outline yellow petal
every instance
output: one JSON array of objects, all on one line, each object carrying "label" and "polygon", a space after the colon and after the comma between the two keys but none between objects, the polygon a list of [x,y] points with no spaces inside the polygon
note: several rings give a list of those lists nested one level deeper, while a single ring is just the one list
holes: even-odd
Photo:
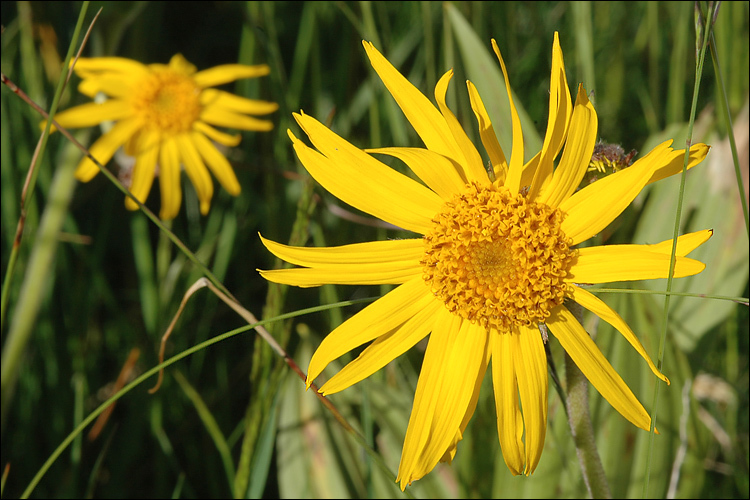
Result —
[{"label": "yellow petal", "polygon": [[650,417],[646,411],[623,380],[607,360],[594,342],[572,314],[563,306],[559,306],[551,311],[547,324],[551,331],[571,358],[586,377],[599,392],[619,413],[636,426],[645,430],[649,430],[650,424]]},{"label": "yellow petal", "polygon": [[141,74],[148,71],[147,66],[137,61],[131,59],[116,57],[96,57],[94,58],[79,58],[77,61],[71,60],[71,64],[75,63],[74,70],[81,78],[85,79],[91,75],[98,76],[110,72],[118,74]]},{"label": "yellow petal", "polygon": [[[540,194],[538,201],[553,208],[557,207],[574,193],[580,184],[586,172],[592,156],[597,134],[597,128],[598,122],[596,112],[590,102],[582,85],[579,85],[577,97],[564,150],[559,165],[554,171],[551,181]],[[540,163],[540,168],[544,168],[543,163],[548,160],[543,153]]]},{"label": "yellow petal", "polygon": [[525,450],[522,439],[524,427],[522,414],[519,405],[518,383],[516,372],[513,337],[516,333],[498,332],[493,330],[489,333],[492,345],[492,370],[497,420],[498,435],[504,460],[513,475],[520,475],[524,472]]},{"label": "yellow petal", "polygon": [[508,176],[504,185],[510,190],[512,194],[518,194],[520,187],[520,181],[524,163],[524,155],[523,134],[520,119],[513,101],[511,88],[506,68],[496,41],[492,39],[492,46],[500,63],[504,78],[509,100],[512,124],[512,150]]},{"label": "yellow petal", "polygon": [[[676,252],[676,256],[685,256],[704,243],[713,235],[713,230],[710,229],[686,234],[678,237],[677,241]],[[671,255],[672,249],[672,238],[657,244],[644,245],[649,251],[669,255]]]},{"label": "yellow petal", "polygon": [[[649,251],[645,245],[609,245],[583,248],[578,250],[578,258],[570,270],[566,281],[578,283],[605,283],[617,281],[626,281],[667,278],[669,273],[670,259],[670,254]],[[693,259],[678,256],[675,263],[674,277],[678,278],[693,275],[701,272],[705,268],[705,264]]]},{"label": "yellow petal", "polygon": [[444,200],[448,200],[465,189],[466,185],[459,173],[461,167],[450,159],[427,149],[395,147],[388,148],[366,149],[366,153],[373,153],[384,154],[398,158],[406,164],[427,186],[438,194]]},{"label": "yellow petal", "polygon": [[667,377],[661,373],[651,359],[643,346],[639,340],[619,314],[602,301],[597,297],[585,290],[576,286],[574,289],[574,300],[579,304],[593,313],[611,325],[624,336],[633,347],[644,359],[653,373],[659,378],[669,385],[670,383]]},{"label": "yellow petal", "polygon": [[190,135],[191,140],[213,174],[228,193],[233,196],[239,195],[241,189],[235,173],[230,163],[202,133],[193,131]]},{"label": "yellow petal", "polygon": [[469,182],[475,181],[483,185],[489,184],[490,180],[484,167],[482,159],[474,145],[468,137],[456,118],[445,102],[448,84],[453,74],[452,70],[448,70],[438,82],[435,89],[435,95],[436,101],[446,123],[462,153],[459,163],[462,167],[464,171],[465,177]]},{"label": "yellow petal", "polygon": [[472,328],[472,324],[443,308],[436,318],[424,357],[405,439],[397,480],[403,490],[407,485],[429,473],[453,444],[457,432],[471,401],[477,379],[481,371],[489,336],[484,329]]},{"label": "yellow petal", "polygon": [[171,220],[178,214],[181,203],[180,168],[180,155],[178,147],[173,138],[166,138],[162,144],[160,151],[159,174],[159,179],[161,195],[161,201],[160,218],[163,220]]},{"label": "yellow petal", "polygon": [[379,337],[354,360],[349,363],[320,388],[320,392],[326,395],[334,394],[353,385],[374,373],[404,353],[429,334],[432,329],[435,316],[445,307],[441,301],[433,300],[405,322],[387,333]]},{"label": "yellow petal", "polygon": [[423,271],[418,261],[408,263],[404,262],[385,264],[336,264],[322,265],[311,268],[303,268],[268,270],[259,270],[262,277],[273,282],[306,288],[320,286],[326,284],[348,284],[365,285],[400,284],[422,275]]},{"label": "yellow petal", "polygon": [[363,45],[374,69],[428,149],[459,162],[463,155],[453,136],[441,114],[427,98],[392,66],[388,60],[375,48],[371,42],[363,41]]},{"label": "yellow petal", "polygon": [[195,188],[200,204],[200,210],[203,215],[207,214],[210,208],[210,204],[213,193],[213,182],[206,167],[189,134],[180,134],[175,137],[175,141],[180,151],[180,156],[186,172],[191,182]]},{"label": "yellow petal", "polygon": [[606,227],[627,207],[642,189],[654,170],[660,166],[667,163],[673,153],[669,145],[672,141],[666,141],[655,148],[628,168],[608,176],[593,183],[580,190],[559,204],[559,208],[568,215],[560,226],[566,235],[572,239],[574,245],[586,240]]},{"label": "yellow petal", "polygon": [[[533,172],[533,177],[531,181],[528,198],[534,200],[550,180],[553,173],[553,162],[566,140],[571,114],[571,100],[566,77],[562,51],[560,46],[558,33],[555,31],[552,52],[552,62],[549,105],[547,129],[538,161],[538,165]],[[527,185],[522,179],[521,185]]]},{"label": "yellow petal", "polygon": [[[106,133],[99,138],[89,149],[90,154],[103,166],[109,161],[117,149],[125,143],[140,127],[140,122],[135,119],[131,118],[122,120],[116,124]],[[80,162],[76,170],[75,175],[78,180],[82,182],[87,182],[99,173],[99,167],[91,160],[85,156]]]},{"label": "yellow petal", "polygon": [[[667,164],[660,167],[654,171],[647,184],[651,183],[682,172],[685,150],[676,150],[677,157]],[[711,147],[704,144],[700,143],[690,147],[690,154],[687,168],[688,170],[703,161]]]},{"label": "yellow petal", "polygon": [[216,142],[225,146],[232,147],[236,146],[241,142],[241,138],[240,134],[235,134],[231,135],[217,130],[204,122],[198,121],[193,122],[193,129],[203,133],[209,138]]},{"label": "yellow petal", "polygon": [[256,131],[268,131],[273,129],[273,122],[259,119],[233,112],[221,107],[214,106],[204,107],[201,112],[200,119],[213,125],[243,130]]},{"label": "yellow petal", "polygon": [[114,74],[109,73],[101,76],[91,76],[80,82],[77,88],[79,92],[91,98],[95,97],[97,93],[101,92],[113,98],[123,99],[129,97],[134,90],[134,86],[141,79],[142,75],[136,75],[116,73]]},{"label": "yellow petal", "polygon": [[308,147],[289,132],[296,152],[300,160],[308,171],[326,190],[349,205],[402,228],[424,234],[432,228],[431,218],[442,209],[443,201],[437,194],[415,181],[397,172],[344,140],[314,119],[306,115],[293,114],[299,123],[321,154]]},{"label": "yellow petal", "polygon": [[[143,131],[139,136],[138,154],[133,169],[130,191],[141,203],[145,203],[152,186],[155,176],[156,165],[159,155],[159,148],[160,140],[158,132]],[[125,205],[128,210],[136,210],[140,207],[129,197],[125,197]]]},{"label": "yellow petal", "polygon": [[533,473],[537,466],[543,449],[546,434],[548,389],[547,368],[547,359],[541,335],[537,326],[530,327],[518,326],[519,334],[505,334],[510,337],[514,359],[514,363],[523,413],[525,428],[525,465],[524,474],[528,475]]},{"label": "yellow petal", "polygon": [[475,86],[471,82],[467,80],[467,85],[470,99],[470,103],[478,122],[481,140],[485,149],[488,154],[498,183],[504,183],[507,176],[508,166],[505,156],[494,132],[494,128],[481,98]]},{"label": "yellow petal", "polygon": [[223,91],[215,89],[206,89],[200,93],[200,104],[204,106],[214,106],[221,107],[236,113],[256,115],[263,115],[275,112],[278,108],[278,104],[274,102],[250,99],[242,97]]},{"label": "yellow petal", "polygon": [[260,77],[270,74],[270,69],[268,65],[255,65],[228,64],[218,66],[195,73],[192,78],[197,85],[202,88],[214,87],[240,79]]},{"label": "yellow petal", "polygon": [[[54,120],[62,127],[67,128],[77,128],[94,126],[106,121],[117,121],[128,117],[132,115],[132,111],[128,103],[122,100],[114,99],[110,99],[100,104],[92,102],[80,105],[66,110],[59,113],[54,116]],[[45,127],[46,121],[41,121],[41,127]],[[55,131],[56,127],[52,126],[51,131]]]},{"label": "yellow petal", "polygon": [[347,352],[388,332],[400,325],[426,307],[435,300],[423,279],[419,276],[397,287],[347,320],[325,337],[311,359],[306,383],[308,388],[315,379],[329,363]]}]

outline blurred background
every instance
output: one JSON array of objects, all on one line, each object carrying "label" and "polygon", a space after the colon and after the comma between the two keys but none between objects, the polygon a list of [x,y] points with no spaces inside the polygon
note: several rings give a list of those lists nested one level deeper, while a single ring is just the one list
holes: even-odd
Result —
[{"label": "blurred background", "polygon": [[[243,132],[241,145],[226,151],[243,189],[235,199],[217,186],[210,213],[201,217],[194,189],[183,175],[183,206],[170,229],[218,277],[245,308],[262,318],[338,301],[381,296],[388,288],[328,286],[304,290],[270,286],[256,271],[281,265],[261,246],[258,233],[275,241],[320,246],[409,236],[347,206],[311,182],[295,158],[286,129],[303,138],[290,113],[304,110],[359,147],[424,146],[369,65],[361,41],[369,40],[431,100],[438,77],[453,68],[448,102],[476,144],[480,144],[464,81],[476,83],[506,154],[511,150],[504,82],[489,40],[498,42],[524,124],[527,159],[538,150],[546,128],[553,33],[558,30],[571,90],[581,81],[597,106],[600,139],[643,154],[667,138],[684,148],[695,80],[696,26],[693,2],[92,2],[87,9],[85,26],[103,8],[82,55],[127,57],[146,63],[166,63],[179,52],[200,70],[227,63],[269,64],[271,75],[221,87],[228,92],[279,103],[271,133]],[[84,429],[58,457],[32,492],[33,497],[295,497],[402,497],[394,481],[422,356],[424,342],[365,381],[330,398],[392,471],[389,477],[338,424],[299,379],[251,330],[202,349],[168,368],[160,391],[149,395],[153,376],[118,400],[107,421]],[[56,250],[43,284],[35,290],[41,302],[15,383],[2,397],[3,497],[19,497],[48,458],[81,421],[114,393],[116,381],[129,382],[158,363],[159,344],[186,291],[202,274],[142,213],[125,211],[122,194],[101,174],[78,187],[63,214]],[[649,497],[748,498],[748,308],[731,301],[702,297],[673,297],[665,319],[663,295],[600,293],[631,325],[655,361],[666,319],[663,371],[673,383],[658,390],[657,435],[649,455],[649,434],[632,427],[592,389],[591,412],[603,465],[614,497],[630,497]],[[748,244],[716,68],[708,53],[700,80],[693,140],[713,146],[706,161],[687,175],[680,231],[714,228],[714,238],[690,255],[708,264],[702,275],[675,281],[673,290],[713,296],[748,297]],[[546,450],[533,477],[511,477],[499,450],[490,378],[452,466],[442,465],[406,490],[415,497],[575,498],[587,495],[560,399],[552,387]],[[5,344],[29,263],[55,174],[62,163],[79,161],[81,153],[59,134],[52,135],[40,163],[36,191],[26,202],[25,228],[12,277],[6,274],[20,215],[21,191],[39,135],[40,116],[4,85],[1,92],[2,268],[9,299],[1,336]],[[37,103],[48,110],[82,2],[2,2],[2,72]],[[747,193],[748,151],[748,2],[723,2],[714,26],[720,69]],[[672,237],[680,184],[679,176],[649,186],[598,239],[597,243],[655,243]],[[247,323],[212,294],[203,289],[190,299],[165,349],[168,357]],[[267,327],[303,369],[323,337],[366,303],[271,322]],[[618,333],[588,317],[584,325],[648,411],[652,411],[656,382],[645,363]],[[75,75],[61,96],[60,111],[90,100],[76,91]],[[665,280],[616,286],[664,291]],[[102,131],[93,127],[74,134],[89,146]],[[563,368],[562,351],[554,339],[550,345],[559,371]],[[154,188],[146,205],[158,214],[159,192]],[[117,156],[106,166],[116,174],[126,160]]]}]

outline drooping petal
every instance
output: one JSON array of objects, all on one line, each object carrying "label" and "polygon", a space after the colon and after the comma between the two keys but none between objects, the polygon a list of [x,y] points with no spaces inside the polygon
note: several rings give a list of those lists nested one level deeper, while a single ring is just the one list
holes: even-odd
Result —
[{"label": "drooping petal", "polygon": [[470,182],[476,182],[484,185],[489,184],[490,181],[480,156],[474,145],[468,137],[453,113],[448,107],[445,100],[449,81],[452,77],[453,71],[449,69],[438,82],[435,89],[435,95],[436,101],[446,123],[461,151],[463,161],[458,161],[464,170],[465,178]]},{"label": "drooping petal", "polygon": [[[67,128],[77,128],[95,126],[105,121],[116,120],[121,120],[132,115],[132,111],[129,104],[125,101],[117,99],[110,99],[101,103],[87,103],[66,110],[59,113],[54,116],[54,120],[62,127]],[[54,132],[57,128],[53,125],[50,130]],[[41,122],[42,128],[46,121]]]},{"label": "drooping petal", "polygon": [[190,137],[197,150],[213,174],[228,193],[233,196],[237,196],[242,191],[239,182],[233,169],[226,157],[218,151],[216,147],[200,132],[194,131],[190,133]]},{"label": "drooping petal", "polygon": [[[130,191],[141,203],[145,203],[152,186],[155,176],[156,164],[158,160],[160,147],[159,148],[160,138],[159,133],[154,131],[142,131],[139,135],[139,144],[137,148],[138,153],[133,171]],[[138,205],[129,197],[125,197],[125,205],[128,210],[138,210]]]},{"label": "drooping petal", "polygon": [[456,194],[464,190],[466,186],[459,172],[461,168],[451,159],[429,150],[416,148],[392,147],[388,148],[367,149],[366,152],[384,154],[395,157],[401,160],[430,188],[445,200],[449,200]]},{"label": "drooping petal", "polygon": [[[683,257],[707,241],[713,234],[713,230],[703,230],[679,236],[677,240],[676,251],[676,256]],[[672,238],[656,244],[644,245],[645,248],[652,252],[671,255],[672,249]]]},{"label": "drooping petal", "polygon": [[434,299],[423,279],[419,276],[397,287],[347,320],[325,337],[313,355],[308,368],[307,388],[329,363],[345,353],[390,331],[403,323],[429,305]]},{"label": "drooping petal", "polygon": [[[684,162],[685,149],[676,151],[678,154],[673,160],[666,164],[657,168],[652,174],[647,183],[649,184],[670,176],[681,173]],[[703,161],[711,147],[701,143],[693,145],[690,149],[690,154],[687,168],[688,170]]]},{"label": "drooping petal", "polygon": [[575,318],[563,305],[552,310],[546,324],[565,350],[585,376],[599,392],[619,413],[636,426],[645,430],[649,430],[651,421],[649,415],[620,376],[606,359],[592,339]]},{"label": "drooping petal", "polygon": [[363,41],[363,45],[374,69],[428,149],[450,158],[459,163],[463,155],[445,121],[440,113],[424,94],[423,94],[394,68],[389,61],[375,48],[371,42]]},{"label": "drooping petal", "polygon": [[[89,149],[90,154],[103,166],[107,164],[114,154],[116,150],[135,134],[141,125],[138,119],[132,118],[127,118],[118,122],[106,133],[99,138]],[[99,167],[91,160],[86,156],[80,162],[75,172],[76,178],[82,182],[87,182],[99,173]]]},{"label": "drooping petal", "polygon": [[471,328],[471,324],[443,308],[436,318],[423,361],[406,435],[397,479],[403,490],[407,485],[429,473],[454,443],[456,435],[471,400],[483,362],[488,336],[484,329]]},{"label": "drooping petal", "polygon": [[525,448],[522,439],[524,429],[522,416],[518,401],[519,396],[512,336],[518,333],[501,333],[491,329],[490,338],[492,346],[492,370],[497,420],[498,435],[504,460],[513,475],[520,475],[524,472]]},{"label": "drooping petal", "polygon": [[[566,138],[571,117],[572,104],[565,71],[562,51],[560,46],[558,32],[554,32],[549,104],[547,128],[542,148],[537,159],[538,163],[532,172],[533,176],[530,182],[529,199],[534,200],[550,180],[553,173],[553,162],[562,148]],[[521,185],[528,185],[522,177]]]},{"label": "drooping petal", "polygon": [[[579,249],[577,260],[570,270],[566,281],[578,283],[605,283],[609,282],[667,278],[669,273],[670,259],[670,254],[649,251],[645,245],[608,245],[606,246],[589,247]],[[675,263],[674,278],[690,276],[701,272],[705,268],[705,264],[693,259],[678,256]]]},{"label": "drooping petal", "polygon": [[524,162],[524,155],[523,134],[520,119],[513,101],[511,88],[506,68],[498,46],[495,40],[491,39],[492,45],[500,63],[504,78],[508,96],[511,115],[512,127],[512,150],[508,176],[506,179],[504,186],[510,190],[513,195],[519,193],[521,176]]},{"label": "drooping petal", "polygon": [[666,141],[655,148],[645,156],[629,167],[590,184],[563,201],[558,207],[567,215],[561,226],[562,230],[572,239],[574,245],[586,240],[606,227],[628,206],[641,190],[656,168],[668,162],[673,151],[669,147],[670,141]]},{"label": "drooping petal", "polygon": [[670,383],[667,377],[658,370],[639,340],[619,314],[612,309],[605,303],[595,296],[582,288],[575,286],[573,297],[576,302],[596,315],[611,325],[622,334],[633,347],[644,359],[654,374],[669,385]]},{"label": "drooping petal", "polygon": [[186,172],[191,182],[195,188],[200,204],[200,210],[203,215],[207,214],[210,209],[210,204],[213,193],[213,182],[208,171],[189,134],[179,134],[175,136],[175,141],[180,151],[180,156]]},{"label": "drooping petal", "polygon": [[236,113],[256,115],[263,115],[275,112],[278,108],[278,104],[274,102],[251,99],[239,96],[223,91],[215,89],[205,89],[200,96],[200,102],[202,106],[215,106],[229,110]]},{"label": "drooping petal", "polygon": [[180,153],[177,145],[173,138],[167,137],[164,141],[160,150],[159,177],[161,200],[160,218],[164,220],[169,220],[174,218],[178,214],[181,203],[180,170]]},{"label": "drooping petal", "polygon": [[194,130],[201,132],[214,141],[225,146],[233,147],[238,145],[241,141],[241,134],[235,134],[231,135],[217,130],[204,122],[196,121],[193,125]]},{"label": "drooping petal", "polygon": [[514,363],[523,413],[523,418],[525,426],[525,466],[524,473],[528,475],[533,473],[537,466],[543,449],[546,434],[548,390],[547,365],[546,355],[541,335],[537,327],[518,326],[519,334],[505,334],[511,338],[512,350],[514,354]]},{"label": "drooping petal", "polygon": [[263,120],[237,113],[221,107],[213,106],[203,108],[200,115],[201,120],[213,125],[251,131],[268,131],[273,129],[273,122],[268,120]]},{"label": "drooping petal", "polygon": [[401,325],[389,332],[379,337],[358,356],[324,384],[320,389],[321,394],[328,395],[338,392],[351,386],[374,373],[404,353],[429,334],[433,327],[434,319],[441,309],[445,307],[443,303],[433,299],[423,308]]},{"label": "drooping petal", "polygon": [[481,140],[485,149],[489,156],[496,178],[496,182],[503,184],[507,176],[508,166],[505,156],[494,132],[494,128],[481,98],[474,84],[467,80],[467,85],[470,99],[470,103],[478,122]]},{"label": "drooping petal", "polygon": [[[584,90],[583,85],[579,85],[576,102],[570,123],[570,127],[565,146],[559,165],[554,171],[551,181],[540,194],[538,201],[553,208],[557,207],[574,193],[580,184],[586,172],[592,156],[596,139],[598,122],[597,115]],[[540,163],[540,168],[544,168],[543,163],[548,160],[543,153]]]},{"label": "drooping petal", "polygon": [[313,178],[332,194],[343,201],[356,208],[402,228],[424,234],[432,227],[431,219],[442,209],[443,201],[437,194],[415,181],[397,172],[344,140],[314,119],[306,115],[294,115],[296,119],[321,154],[308,147],[289,132],[295,150],[300,160]]},{"label": "drooping petal", "polygon": [[264,64],[260,65],[225,64],[221,65],[195,73],[192,77],[196,84],[202,88],[214,87],[240,79],[252,78],[264,76],[270,74],[270,67]]}]

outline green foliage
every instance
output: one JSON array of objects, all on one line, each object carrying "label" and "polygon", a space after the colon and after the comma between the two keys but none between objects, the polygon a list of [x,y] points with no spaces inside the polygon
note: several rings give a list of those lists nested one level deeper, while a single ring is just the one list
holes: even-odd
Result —
[{"label": "green foliage", "polygon": [[[86,23],[103,7],[83,53],[87,56],[122,56],[148,63],[165,63],[178,51],[201,70],[223,63],[269,64],[270,76],[241,82],[226,89],[247,97],[279,102],[272,133],[243,133],[241,145],[227,152],[243,189],[236,199],[217,188],[209,215],[201,216],[193,186],[185,180],[183,208],[169,228],[247,309],[264,320],[313,306],[383,294],[380,288],[328,286],[313,290],[270,286],[256,271],[279,266],[261,244],[257,233],[276,241],[319,246],[404,237],[404,233],[379,227],[311,182],[293,154],[287,130],[301,136],[291,113],[305,111],[360,148],[423,145],[369,65],[360,41],[369,40],[429,98],[444,71],[455,70],[447,101],[474,141],[479,140],[464,81],[477,84],[502,145],[510,149],[507,95],[489,40],[494,37],[504,55],[516,104],[523,117],[527,156],[537,150],[545,131],[553,32],[559,30],[569,84],[593,89],[601,139],[644,153],[667,137],[683,148],[696,76],[692,2],[216,2],[92,3]],[[452,465],[442,465],[401,493],[394,481],[424,347],[422,343],[359,385],[329,398],[382,460],[382,464],[343,428],[290,368],[251,329],[196,351],[167,369],[161,389],[149,395],[153,376],[120,397],[100,435],[76,434],[31,493],[39,497],[457,497],[580,497],[586,494],[560,397],[551,389],[548,434],[540,466],[532,477],[512,477],[499,450],[491,385],[486,379],[478,406]],[[127,212],[122,194],[103,176],[76,186],[69,206],[56,209],[56,183],[77,164],[81,154],[60,133],[50,136],[33,195],[25,200],[24,230],[12,275],[7,275],[21,210],[23,186],[39,135],[39,116],[5,85],[0,96],[1,262],[9,302],[2,323],[3,363],[11,322],[18,316],[21,290],[34,269],[33,253],[44,243],[44,212],[59,217],[50,269],[31,291],[42,300],[14,383],[3,390],[1,466],[10,465],[2,495],[19,497],[52,453],[113,391],[114,383],[133,348],[141,352],[126,383],[159,364],[158,346],[187,289],[204,273],[140,212]],[[648,471],[649,434],[632,427],[593,390],[589,398],[599,452],[614,497],[641,497],[645,473],[649,472],[649,497],[748,498],[748,308],[732,301],[701,297],[671,297],[666,344],[660,348],[664,295],[600,293],[632,327],[654,360],[664,348],[663,370],[673,384],[660,387],[655,442]],[[692,140],[713,145],[707,160],[687,175],[681,230],[715,229],[713,238],[692,256],[708,264],[703,274],[674,282],[673,292],[748,297],[748,239],[729,149],[720,87],[707,59],[702,78]],[[80,8],[78,2],[3,2],[2,72],[44,109],[50,106]],[[748,158],[748,2],[723,2],[715,26],[717,49],[747,192]],[[652,185],[598,238],[600,243],[655,243],[671,238],[679,189],[678,176]],[[203,290],[190,299],[166,347],[168,357],[247,324],[214,295]],[[328,332],[363,306],[358,304],[269,323],[268,328],[304,371],[312,352]],[[656,381],[643,361],[617,332],[587,316],[585,326],[649,412]],[[60,97],[60,110],[85,102],[74,76]],[[666,282],[629,283],[631,289],[664,291]],[[74,134],[86,146],[101,132],[93,128]],[[552,358],[563,371],[561,348],[551,341]],[[146,205],[158,214],[159,194],[154,189]],[[116,175],[119,158],[107,165]]]}]

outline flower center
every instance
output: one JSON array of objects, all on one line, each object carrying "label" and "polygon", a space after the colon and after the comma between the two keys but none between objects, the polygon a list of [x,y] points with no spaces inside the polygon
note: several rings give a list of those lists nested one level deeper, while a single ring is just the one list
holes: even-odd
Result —
[{"label": "flower center", "polygon": [[199,101],[200,89],[189,76],[177,72],[170,68],[159,68],[151,71],[149,75],[140,83],[132,99],[131,104],[135,113],[140,116],[145,126],[170,134],[176,134],[190,130],[194,122],[198,120],[202,109]]},{"label": "flower center", "polygon": [[464,192],[455,196],[433,220],[434,228],[424,236],[425,249],[423,277],[437,297],[444,301],[449,310],[472,322],[504,332],[514,325],[530,325],[544,322],[553,308],[563,303],[565,296],[572,294],[572,287],[564,281],[575,258],[575,251],[570,249],[570,239],[559,229],[564,213],[546,205],[529,201],[523,195],[513,195],[505,188],[492,185],[486,187],[473,184]]}]

